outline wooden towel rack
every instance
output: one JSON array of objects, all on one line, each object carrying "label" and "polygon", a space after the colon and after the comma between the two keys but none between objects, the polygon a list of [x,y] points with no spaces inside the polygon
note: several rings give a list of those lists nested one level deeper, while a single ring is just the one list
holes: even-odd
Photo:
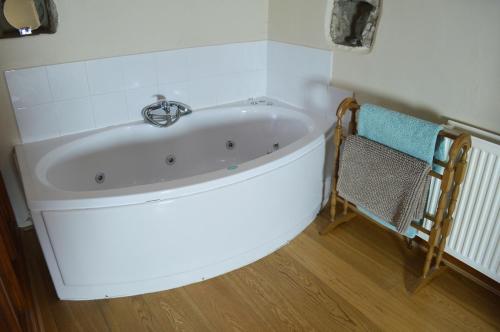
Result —
[{"label": "wooden towel rack", "polygon": [[[425,214],[425,218],[431,221],[430,231],[418,223],[412,222],[413,227],[429,236],[428,243],[428,248],[421,276],[414,285],[409,288],[410,292],[415,293],[444,271],[447,267],[441,262],[446,243],[453,221],[452,216],[456,206],[461,184],[465,176],[467,164],[467,155],[471,145],[471,136],[463,133],[457,134],[443,129],[438,135],[451,139],[453,142],[448,153],[448,158],[446,162],[434,159],[433,163],[444,168],[442,175],[434,171],[430,171],[430,176],[437,178],[441,181],[439,199],[435,215]],[[354,98],[345,98],[337,109],[337,120],[334,135],[335,156],[334,163],[334,173],[332,181],[332,191],[330,203],[330,222],[320,230],[320,234],[325,234],[342,224],[352,219],[357,215],[361,215],[367,219],[374,221],[358,209],[355,204],[340,196],[337,190],[340,145],[345,138],[343,134],[342,119],[348,111],[352,112],[348,133],[356,134],[356,113],[361,107]],[[337,203],[341,206],[341,211],[337,213]],[[409,238],[407,243],[412,244]]]}]

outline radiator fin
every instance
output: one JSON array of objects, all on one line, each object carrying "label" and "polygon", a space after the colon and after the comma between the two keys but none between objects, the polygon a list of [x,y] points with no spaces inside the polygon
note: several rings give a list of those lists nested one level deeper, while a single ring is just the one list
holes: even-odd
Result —
[{"label": "radiator fin", "polygon": [[[473,136],[473,143],[469,156],[467,173],[462,186],[454,216],[454,223],[447,243],[446,252],[459,259],[500,283],[500,146]],[[439,193],[440,180],[432,179],[428,202],[427,211],[432,215],[436,211]],[[427,221],[424,225],[429,228],[431,224]],[[427,238],[422,233],[420,237]]]}]

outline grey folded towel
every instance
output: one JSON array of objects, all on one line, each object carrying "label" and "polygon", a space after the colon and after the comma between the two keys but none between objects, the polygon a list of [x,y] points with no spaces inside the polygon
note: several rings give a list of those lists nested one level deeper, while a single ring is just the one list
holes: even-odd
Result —
[{"label": "grey folded towel", "polygon": [[430,183],[429,172],[432,166],[423,161],[378,143],[359,136],[352,135],[346,138],[340,159],[339,178],[337,189],[340,195],[365,210],[396,227],[397,231],[404,234],[410,225],[412,220],[419,220],[423,218],[424,210]]}]

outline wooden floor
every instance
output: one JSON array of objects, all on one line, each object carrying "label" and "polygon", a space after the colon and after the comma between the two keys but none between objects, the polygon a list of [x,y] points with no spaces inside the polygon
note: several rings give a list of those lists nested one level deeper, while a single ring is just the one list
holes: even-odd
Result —
[{"label": "wooden floor", "polygon": [[249,331],[315,330],[320,331],[364,330],[407,331],[453,331],[500,330],[500,298],[453,271],[447,272],[416,295],[408,295],[404,286],[413,280],[422,260],[419,249],[408,250],[402,239],[360,218],[342,226],[329,235],[319,236],[314,223],[288,245],[269,256],[246,267],[204,282],[168,291],[133,297],[93,301],[61,301],[57,300],[33,230],[25,233],[24,243],[39,313],[46,331]]}]

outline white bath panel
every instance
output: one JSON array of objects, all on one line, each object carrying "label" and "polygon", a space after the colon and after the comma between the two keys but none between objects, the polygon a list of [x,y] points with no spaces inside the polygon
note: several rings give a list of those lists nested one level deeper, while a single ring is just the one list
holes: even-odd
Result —
[{"label": "white bath panel", "polygon": [[35,218],[35,225],[46,254],[59,297],[63,299],[87,299],[124,296],[168,289],[207,279],[250,263],[272,252],[292,239],[314,219],[319,209],[323,185],[322,172],[324,147],[322,143],[311,152],[286,166],[236,184],[179,199],[112,208],[42,212],[43,218]]}]

